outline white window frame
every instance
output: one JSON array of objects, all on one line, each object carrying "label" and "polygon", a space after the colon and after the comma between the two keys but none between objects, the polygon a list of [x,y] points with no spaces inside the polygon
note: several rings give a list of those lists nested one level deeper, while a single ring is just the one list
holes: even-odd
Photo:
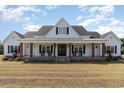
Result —
[{"label": "white window frame", "polygon": [[51,45],[41,45],[41,51],[42,53],[42,48],[45,47],[45,53],[47,53],[47,47],[50,47],[50,54],[51,52]]},{"label": "white window frame", "polygon": [[[112,47],[113,48],[113,52],[110,52],[114,54],[115,52],[115,46],[106,46],[106,52],[107,54],[108,52],[107,51],[112,51]],[[108,47],[109,47],[109,48],[108,49]]]},{"label": "white window frame", "polygon": [[67,36],[67,27],[58,27],[58,34],[66,34]]},{"label": "white window frame", "polygon": [[78,52],[75,53],[79,54],[79,49],[81,46],[82,50],[82,54],[84,50],[83,49],[83,45],[81,44],[82,45],[78,44],[80,45],[74,45],[74,52],[76,47],[78,51]]}]

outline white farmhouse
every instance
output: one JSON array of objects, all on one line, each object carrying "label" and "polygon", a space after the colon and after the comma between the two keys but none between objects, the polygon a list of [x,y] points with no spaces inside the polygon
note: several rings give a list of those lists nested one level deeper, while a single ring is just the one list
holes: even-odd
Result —
[{"label": "white farmhouse", "polygon": [[4,55],[8,56],[12,56],[15,52],[21,59],[27,58],[35,60],[40,59],[48,59],[55,60],[59,58],[73,60],[82,60],[86,58],[90,60],[90,59],[101,58],[105,58],[111,51],[112,56],[118,57],[116,56],[121,56],[121,43],[122,43],[118,37],[112,32],[109,32],[103,35],[100,35],[99,33],[91,31],[87,31],[83,26],[74,25],[70,25],[66,20],[62,18],[54,25],[50,25],[42,26],[38,31],[28,32],[27,33],[23,35],[15,31],[10,34],[4,41]]}]

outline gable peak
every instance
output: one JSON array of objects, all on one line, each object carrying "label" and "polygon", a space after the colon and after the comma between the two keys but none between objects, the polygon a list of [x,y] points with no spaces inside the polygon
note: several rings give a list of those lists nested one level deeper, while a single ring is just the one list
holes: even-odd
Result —
[{"label": "gable peak", "polygon": [[62,17],[56,24],[57,25],[61,23],[61,22],[69,25],[69,23],[65,20],[66,19]]}]

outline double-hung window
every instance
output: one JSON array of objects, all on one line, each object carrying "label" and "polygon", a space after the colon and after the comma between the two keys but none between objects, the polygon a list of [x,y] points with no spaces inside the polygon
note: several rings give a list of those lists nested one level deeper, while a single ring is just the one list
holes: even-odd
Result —
[{"label": "double-hung window", "polygon": [[56,27],[56,34],[61,34],[68,35],[69,33],[69,27]]},{"label": "double-hung window", "polygon": [[52,53],[52,49],[51,51],[52,47],[52,45],[39,45],[39,53],[49,53],[47,54]]},{"label": "double-hung window", "polygon": [[80,56],[83,54],[85,54],[85,45],[72,45],[72,53]]},{"label": "double-hung window", "polygon": [[20,53],[20,46],[9,46],[8,44],[8,53]]},{"label": "double-hung window", "polygon": [[116,45],[114,46],[106,46],[106,53],[115,53],[116,55],[117,51],[117,46]]}]

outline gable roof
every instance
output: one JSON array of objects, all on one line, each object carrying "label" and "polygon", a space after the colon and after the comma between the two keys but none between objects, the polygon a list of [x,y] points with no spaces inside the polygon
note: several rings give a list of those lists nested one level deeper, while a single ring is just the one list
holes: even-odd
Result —
[{"label": "gable roof", "polygon": [[87,30],[82,26],[70,26],[80,35],[87,35]]},{"label": "gable roof", "polygon": [[31,38],[35,36],[36,32],[37,31],[30,31],[24,34],[25,39],[26,38]]},{"label": "gable roof", "polygon": [[21,34],[15,31],[13,32],[16,33],[20,38],[24,38],[24,35]]},{"label": "gable roof", "polygon": [[[37,31],[33,31],[25,33],[24,36],[26,38],[33,38],[35,36],[42,36],[47,34],[54,26],[53,25],[49,25],[47,26],[43,26]],[[96,32],[89,32],[82,26],[71,26],[78,34],[82,36],[83,35],[90,35],[96,38],[99,38],[100,36],[100,34]]]},{"label": "gable roof", "polygon": [[50,25],[48,26],[42,26],[36,33],[37,37],[38,36],[46,35],[54,26]]},{"label": "gable roof", "polygon": [[15,34],[22,39],[23,37],[24,39],[24,35],[21,34],[15,31],[13,31],[3,40],[3,44],[12,34],[16,33]]},{"label": "gable roof", "polygon": [[90,32],[86,32],[90,35],[91,35],[92,38],[100,38],[101,35],[97,32],[95,31],[88,31]]},{"label": "gable roof", "polygon": [[104,38],[107,37],[108,34],[112,34],[118,39],[121,44],[122,44],[122,41],[114,34],[115,33],[111,31],[109,32],[108,32],[100,36],[100,38]]},{"label": "gable roof", "polygon": [[[111,33],[112,34],[115,36],[116,36],[112,31],[110,31],[100,36],[100,38],[105,38],[107,35]],[[117,38],[118,38],[119,37],[117,37]]]}]

